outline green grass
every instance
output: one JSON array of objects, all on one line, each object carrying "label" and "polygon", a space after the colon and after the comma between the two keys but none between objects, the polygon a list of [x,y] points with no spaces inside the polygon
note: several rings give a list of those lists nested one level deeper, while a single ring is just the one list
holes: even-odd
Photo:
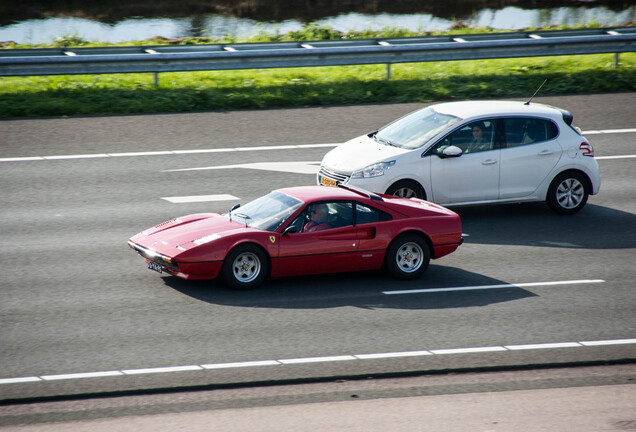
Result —
[{"label": "green grass", "polygon": [[[539,95],[566,94],[636,90],[636,53],[620,54],[620,65],[613,67],[614,54],[420,63],[397,64],[391,65],[391,79],[386,80],[386,65],[346,66],[228,71],[163,73],[159,75],[159,88],[154,88],[154,74],[115,74],[0,78],[0,117],[57,116],[192,111],[394,102],[427,102],[439,100],[514,97],[529,97],[544,79],[548,80]],[[323,29],[313,29],[314,33],[304,35],[310,39],[337,38]],[[398,30],[386,30],[387,35],[395,36]],[[273,35],[271,39],[282,40],[282,36]],[[303,35],[291,35],[298,39]]]}]

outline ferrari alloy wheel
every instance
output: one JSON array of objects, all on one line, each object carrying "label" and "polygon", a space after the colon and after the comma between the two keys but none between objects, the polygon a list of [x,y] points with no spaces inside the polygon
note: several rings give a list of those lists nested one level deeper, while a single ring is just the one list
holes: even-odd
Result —
[{"label": "ferrari alloy wheel", "polygon": [[402,180],[397,182],[392,185],[387,189],[386,194],[402,198],[413,198],[426,199],[426,195],[423,189],[417,182],[409,180]]},{"label": "ferrari alloy wheel", "polygon": [[430,254],[428,246],[424,240],[419,236],[414,234],[405,234],[398,237],[392,242],[387,251],[386,260],[386,266],[389,273],[394,277],[400,279],[414,279],[418,277],[427,269],[430,259]]},{"label": "ferrari alloy wheel", "polygon": [[556,212],[562,214],[572,214],[577,212],[586,204],[589,194],[586,180],[583,175],[577,172],[565,172],[556,177],[553,181],[548,191],[547,200],[548,205]]},{"label": "ferrari alloy wheel", "polygon": [[222,273],[224,281],[232,288],[245,290],[255,288],[263,282],[269,271],[269,264],[264,252],[258,246],[252,245],[239,245],[228,254],[224,263]]}]

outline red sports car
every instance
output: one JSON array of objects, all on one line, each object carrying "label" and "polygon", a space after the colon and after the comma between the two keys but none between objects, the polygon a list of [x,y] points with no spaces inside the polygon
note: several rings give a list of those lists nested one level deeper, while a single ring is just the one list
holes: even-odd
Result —
[{"label": "red sports car", "polygon": [[462,242],[461,220],[457,214],[443,207],[415,198],[408,199],[376,194],[350,187],[304,186],[276,190],[241,207],[237,205],[227,214],[204,213],[184,216],[167,221],[133,236],[127,243],[145,259],[150,269],[187,279],[213,279],[219,276],[231,287],[237,289],[252,289],[268,278],[312,274],[358,271],[382,268],[383,264],[391,275],[400,279],[412,279],[420,276],[427,268],[431,258],[439,258],[456,250]]}]

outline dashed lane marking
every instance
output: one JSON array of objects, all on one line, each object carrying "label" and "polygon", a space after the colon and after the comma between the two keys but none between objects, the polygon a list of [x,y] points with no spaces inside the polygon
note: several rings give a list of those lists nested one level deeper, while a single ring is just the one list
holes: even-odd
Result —
[{"label": "dashed lane marking", "polygon": [[[0,158],[0,162],[19,162],[57,160],[88,159],[122,157],[144,157],[153,156],[176,155],[238,152],[253,151],[270,151],[294,149],[323,148],[335,147],[343,143],[323,143],[320,144],[280,145],[225,148],[204,149],[174,150],[139,152],[107,153],[87,154],[19,157]],[[623,129],[591,130],[582,132],[583,135],[618,134],[629,133],[636,133],[636,128],[627,128]],[[636,157],[636,155],[626,155],[619,158],[631,158]],[[618,158],[609,156],[607,157],[597,157],[600,159]]]},{"label": "dashed lane marking", "polygon": [[523,288],[547,286],[569,285],[582,284],[589,284],[604,283],[606,280],[596,279],[587,279],[585,280],[577,280],[557,281],[509,284],[481,285],[475,286],[440,288],[415,289],[411,290],[405,290],[383,291],[382,293],[386,295],[421,294],[462,291],[483,290],[514,288]]},{"label": "dashed lane marking", "polygon": [[325,143],[323,144],[312,144],[273,146],[245,147],[208,149],[177,150],[142,152],[110,153],[71,155],[41,156],[0,158],[0,162],[18,162],[37,161],[58,160],[81,159],[106,158],[123,157],[142,157],[153,156],[176,155],[202,154],[213,153],[224,153],[254,151],[271,151],[293,149],[326,148],[335,147],[342,143]]},{"label": "dashed lane marking", "polygon": [[178,204],[185,203],[205,202],[220,201],[235,201],[240,199],[232,195],[226,194],[219,194],[215,195],[202,195],[186,196],[164,197],[160,198],[169,202]]},{"label": "dashed lane marking", "polygon": [[581,348],[628,345],[636,344],[636,338],[628,339],[601,340],[573,342],[541,343],[518,345],[511,345],[424,350],[400,352],[372,353],[366,354],[311,357],[275,360],[252,361],[225,363],[134,369],[97,372],[77,373],[21,377],[0,379],[0,384],[20,384],[60,380],[105,378],[119,376],[196,371],[254,367],[325,363],[347,361],[356,361],[385,359],[405,357],[464,355],[487,353],[505,353],[523,350],[536,350]]}]

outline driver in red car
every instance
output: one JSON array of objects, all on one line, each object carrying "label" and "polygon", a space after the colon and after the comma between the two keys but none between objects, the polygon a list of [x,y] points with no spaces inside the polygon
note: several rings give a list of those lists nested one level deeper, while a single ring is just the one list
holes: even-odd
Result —
[{"label": "driver in red car", "polygon": [[327,221],[328,209],[326,204],[317,204],[313,205],[310,211],[311,219],[304,227],[303,232],[309,232],[318,231],[330,228],[329,222]]}]

